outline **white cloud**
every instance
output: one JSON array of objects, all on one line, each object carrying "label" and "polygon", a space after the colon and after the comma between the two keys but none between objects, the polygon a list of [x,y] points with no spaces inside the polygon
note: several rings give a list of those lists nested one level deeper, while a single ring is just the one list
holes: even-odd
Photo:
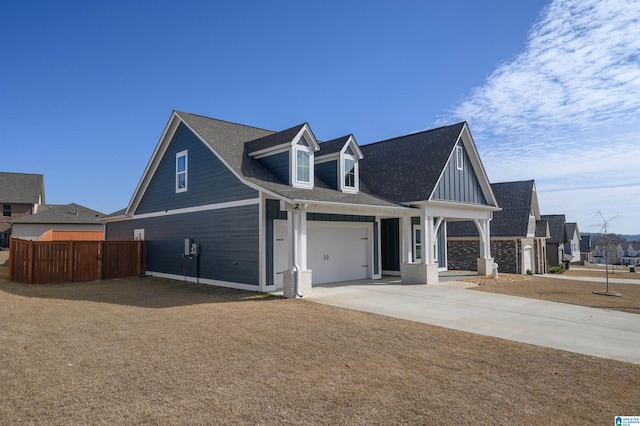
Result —
[{"label": "white cloud", "polygon": [[[581,190],[587,188],[627,188],[640,185],[640,173],[637,165],[640,159],[640,0],[556,0],[543,10],[539,20],[532,28],[524,50],[512,60],[499,64],[483,86],[472,89],[468,99],[457,105],[445,121],[468,120],[491,181],[535,179],[540,193],[563,189],[562,197],[548,197],[551,206],[541,205],[543,212],[550,210],[561,214],[563,206],[581,205],[586,209],[597,211],[595,207],[586,205],[589,199]],[[628,190],[622,189],[616,201],[623,203],[630,198]],[[571,189],[575,189],[582,201],[572,200]],[[636,224],[634,232],[640,232],[640,224]]]}]

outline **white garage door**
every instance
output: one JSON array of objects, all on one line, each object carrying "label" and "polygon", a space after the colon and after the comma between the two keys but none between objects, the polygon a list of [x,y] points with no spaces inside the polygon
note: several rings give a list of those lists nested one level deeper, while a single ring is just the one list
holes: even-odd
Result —
[{"label": "white garage door", "polygon": [[[369,278],[370,262],[370,232],[372,228],[372,223],[334,222],[307,221],[307,266],[312,272],[312,278],[313,284]],[[275,283],[278,288],[282,286],[282,271],[288,269],[287,254],[287,226],[286,221],[274,221],[275,235],[274,241]]]}]

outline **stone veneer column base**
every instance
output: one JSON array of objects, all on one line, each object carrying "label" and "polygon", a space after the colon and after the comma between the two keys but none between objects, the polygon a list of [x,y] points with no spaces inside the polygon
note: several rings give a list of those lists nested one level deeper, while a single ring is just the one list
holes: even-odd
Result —
[{"label": "stone veneer column base", "polygon": [[[297,296],[295,288],[295,271],[283,271],[283,294],[285,298],[296,298]],[[298,272],[300,278],[298,290],[298,293],[303,296],[311,294],[312,288],[312,270],[303,270]]]},{"label": "stone veneer column base", "polygon": [[401,263],[401,280],[403,284],[434,284],[439,282],[438,269],[438,264],[436,263],[431,264],[417,263]]},{"label": "stone veneer column base", "polygon": [[494,259],[492,258],[478,258],[477,261],[477,271],[479,276],[491,276],[493,272]]}]

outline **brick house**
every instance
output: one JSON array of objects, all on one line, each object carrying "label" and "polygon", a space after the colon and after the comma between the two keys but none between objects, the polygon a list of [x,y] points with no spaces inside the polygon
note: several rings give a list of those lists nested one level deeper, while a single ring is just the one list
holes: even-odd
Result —
[{"label": "brick house", "polygon": [[0,248],[8,247],[11,230],[11,222],[16,219],[36,213],[41,205],[45,203],[44,182],[43,174],[31,174],[0,172],[0,205],[2,208],[2,213],[0,216]]},{"label": "brick house", "polygon": [[[494,212],[491,224],[491,252],[501,272],[523,274],[528,271],[538,274],[546,274],[546,246],[545,241],[549,236],[547,221],[541,219],[535,184],[534,180],[524,181],[496,183],[490,185],[501,210]],[[473,270],[474,264],[479,248],[479,238],[477,229],[472,222],[452,222],[447,224],[447,236],[448,268],[452,270]]]}]

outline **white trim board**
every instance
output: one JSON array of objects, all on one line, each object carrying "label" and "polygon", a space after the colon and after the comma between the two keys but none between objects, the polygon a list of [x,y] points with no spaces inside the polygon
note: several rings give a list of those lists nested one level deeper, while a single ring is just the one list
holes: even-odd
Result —
[{"label": "white trim board", "polygon": [[261,203],[261,198],[254,198],[229,202],[197,206],[178,209],[168,210],[158,212],[146,213],[132,216],[128,219],[139,219],[157,217],[205,211],[217,210],[252,205]]}]

